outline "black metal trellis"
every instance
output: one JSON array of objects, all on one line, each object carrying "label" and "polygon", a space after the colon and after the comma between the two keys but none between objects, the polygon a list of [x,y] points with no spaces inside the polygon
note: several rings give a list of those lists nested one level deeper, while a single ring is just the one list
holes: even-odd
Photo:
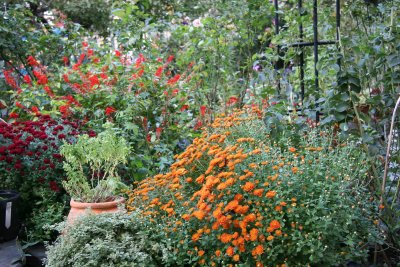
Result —
[{"label": "black metal trellis", "polygon": [[[314,83],[315,89],[318,95],[319,89],[319,76],[317,67],[318,59],[318,47],[321,45],[326,45],[337,44],[339,40],[340,18],[340,0],[336,0],[336,41],[320,41],[318,38],[318,0],[313,0],[313,42],[304,42],[303,24],[301,22],[299,25],[299,41],[294,43],[285,45],[287,47],[299,47],[301,50],[299,63],[300,67],[300,86],[301,104],[304,100],[305,87],[304,80],[304,52],[303,48],[309,46],[314,46],[313,54],[314,52],[314,69],[315,79]],[[279,12],[278,0],[274,0],[275,14],[275,34],[279,34],[279,17],[278,10]],[[298,8],[300,16],[302,16],[303,0],[298,0]],[[318,123],[320,114],[317,108],[316,119]],[[281,45],[277,45],[277,50],[278,56],[280,53]],[[275,63],[275,69],[278,70],[278,65]],[[338,64],[340,67],[340,61],[338,58]],[[278,87],[280,90],[280,83],[278,83]],[[317,107],[318,109],[318,102]]]}]

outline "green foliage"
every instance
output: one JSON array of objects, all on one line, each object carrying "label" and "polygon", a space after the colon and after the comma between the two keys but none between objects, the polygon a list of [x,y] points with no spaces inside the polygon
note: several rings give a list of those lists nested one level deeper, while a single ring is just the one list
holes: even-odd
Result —
[{"label": "green foliage", "polygon": [[68,18],[77,23],[90,30],[93,30],[105,35],[108,31],[108,26],[111,20],[111,13],[112,1],[106,0],[75,0],[71,1],[57,0],[51,2],[51,7],[57,9],[66,14]]},{"label": "green foliage", "polygon": [[163,266],[164,259],[170,254],[171,248],[166,244],[165,240],[159,240],[157,232],[158,228],[151,224],[138,213],[127,214],[121,213],[117,213],[109,214],[91,215],[85,216],[71,227],[67,227],[54,244],[48,248],[46,267],[53,267],[108,266]]},{"label": "green foliage", "polygon": [[30,198],[30,201],[32,201],[36,198],[32,206],[32,212],[25,222],[24,242],[29,243],[34,243],[46,241],[51,240],[55,240],[57,233],[54,229],[51,229],[51,225],[62,222],[63,221],[68,209],[66,197],[66,195],[61,196],[53,191],[44,189],[40,189],[38,192],[34,192],[35,196]]},{"label": "green foliage", "polygon": [[117,168],[119,164],[126,163],[126,159],[129,151],[126,141],[122,138],[117,137],[116,132],[112,129],[112,125],[105,125],[106,130],[98,134],[98,136],[92,138],[87,135],[80,135],[76,143],[72,144],[64,143],[59,152],[65,157],[64,168],[68,177],[63,183],[64,188],[76,201],[85,202],[104,202],[115,196],[119,189],[124,187],[117,172]]}]

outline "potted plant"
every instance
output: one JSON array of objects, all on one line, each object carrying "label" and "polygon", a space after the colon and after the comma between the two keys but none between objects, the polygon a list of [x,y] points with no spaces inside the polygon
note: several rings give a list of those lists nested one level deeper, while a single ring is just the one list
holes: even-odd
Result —
[{"label": "potted plant", "polygon": [[17,207],[19,198],[20,198],[20,194],[14,191],[10,190],[0,190],[0,242],[3,242],[15,239],[18,235],[20,228],[20,222],[18,216],[18,211]]},{"label": "potted plant", "polygon": [[118,204],[124,203],[124,198],[117,196],[126,186],[122,182],[117,172],[117,166],[121,164],[126,163],[126,159],[129,152],[129,148],[125,140],[117,136],[115,131],[112,128],[112,124],[109,123],[105,125],[106,129],[95,137],[90,137],[86,135],[79,136],[76,143],[72,144],[64,143],[61,149],[61,153],[65,158],[64,166],[67,176],[67,180],[63,182],[64,189],[71,195],[71,209],[66,222],[71,223],[78,217],[85,213],[86,209],[90,208],[93,213],[112,212],[118,210]]}]

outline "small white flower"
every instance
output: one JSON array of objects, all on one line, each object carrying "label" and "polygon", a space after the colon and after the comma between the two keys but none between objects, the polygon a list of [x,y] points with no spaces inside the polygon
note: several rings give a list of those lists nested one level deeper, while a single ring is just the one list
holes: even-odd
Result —
[{"label": "small white flower", "polygon": [[200,19],[195,19],[193,22],[193,26],[195,27],[199,27],[203,26]]}]

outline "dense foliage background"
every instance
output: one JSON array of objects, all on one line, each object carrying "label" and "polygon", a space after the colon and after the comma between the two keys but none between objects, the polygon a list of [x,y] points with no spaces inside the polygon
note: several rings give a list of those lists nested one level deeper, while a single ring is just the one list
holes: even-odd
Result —
[{"label": "dense foliage background", "polygon": [[[86,132],[93,136],[102,131],[104,122],[110,121],[129,144],[131,151],[127,166],[119,168],[120,175],[128,184],[158,173],[165,173],[174,161],[173,155],[183,151],[193,139],[200,136],[200,129],[215,119],[217,113],[230,113],[232,109],[248,104],[266,109],[264,122],[271,130],[270,135],[277,139],[308,124],[316,125],[316,111],[321,113],[320,124],[334,129],[339,134],[355,138],[372,162],[368,172],[371,181],[368,185],[375,199],[384,196],[385,208],[380,211],[380,227],[389,246],[400,248],[400,211],[391,179],[387,193],[381,191],[382,165],[385,156],[390,119],[400,88],[400,0],[341,1],[341,25],[338,43],[319,48],[319,89],[314,88],[313,47],[300,48],[287,46],[299,40],[298,24],[303,23],[305,41],[312,41],[312,1],[304,1],[302,10],[298,10],[296,0],[279,1],[280,33],[275,35],[275,9],[272,1],[248,0],[207,0],[191,1],[137,0],[55,1],[33,0],[28,1],[6,1],[0,10],[0,186],[19,190],[32,213],[26,215],[25,242],[34,242],[52,239],[52,233],[41,230],[43,225],[60,221],[65,213],[67,197],[60,185],[63,175],[56,155],[54,166],[60,174],[44,169],[41,165],[44,160],[52,162],[60,143],[65,139],[73,141],[77,134]],[[335,9],[333,1],[319,0],[319,40],[336,40]],[[300,96],[299,55],[303,50],[305,57],[305,96],[303,101]],[[391,173],[399,173],[399,165],[391,165]],[[290,121],[290,130],[279,122]],[[400,156],[394,153],[392,160],[398,163]],[[39,153],[40,157],[32,158],[29,153]],[[28,167],[33,175],[25,175]]]}]

